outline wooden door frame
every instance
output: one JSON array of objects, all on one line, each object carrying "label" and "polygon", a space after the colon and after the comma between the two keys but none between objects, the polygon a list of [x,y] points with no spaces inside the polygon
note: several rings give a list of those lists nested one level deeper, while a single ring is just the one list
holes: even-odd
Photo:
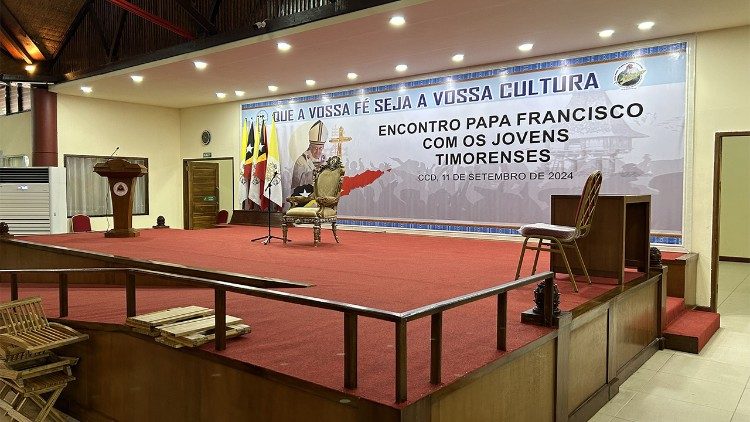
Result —
[{"label": "wooden door frame", "polygon": [[[190,162],[207,161],[217,161],[230,160],[231,168],[234,169],[234,157],[212,157],[210,158],[183,159],[183,228],[187,230],[189,223],[189,200],[188,196],[189,190],[189,180],[187,168]],[[235,192],[234,177],[234,171],[232,171],[232,179],[231,183],[232,189],[232,208],[234,205]],[[219,178],[220,170],[217,174],[217,178]]]},{"label": "wooden door frame", "polygon": [[715,137],[714,160],[713,199],[711,258],[711,288],[710,307],[711,311],[716,312],[718,307],[718,272],[719,258],[720,216],[721,188],[720,184],[721,178],[722,153],[723,141],[725,137],[741,136],[750,136],[750,131],[731,131],[729,132],[716,132]]}]

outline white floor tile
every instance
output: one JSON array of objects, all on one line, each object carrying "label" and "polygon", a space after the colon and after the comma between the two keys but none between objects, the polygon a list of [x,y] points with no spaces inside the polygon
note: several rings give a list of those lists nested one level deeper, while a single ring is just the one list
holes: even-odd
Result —
[{"label": "white floor tile", "polygon": [[632,390],[638,390],[642,386],[648,383],[651,379],[657,372],[652,370],[641,368],[634,373],[624,382],[620,385],[619,389]]},{"label": "white floor tile", "polygon": [[723,384],[694,378],[690,378],[678,375],[659,372],[645,385],[639,388],[640,393],[662,397],[733,412],[736,408],[742,395],[745,385],[735,384]]},{"label": "white floor tile", "polygon": [[610,422],[612,421],[614,417],[609,415],[603,414],[599,412],[591,418],[588,422]]},{"label": "white floor tile", "polygon": [[[750,315],[738,314],[721,314],[721,327],[728,330],[741,332],[750,334]],[[750,301],[748,305],[750,308]],[[747,311],[750,312],[750,309]]]},{"label": "white floor tile", "polygon": [[720,328],[716,333],[712,339],[713,345],[718,346],[744,350],[750,349],[750,333],[744,333]]},{"label": "white floor tile", "polygon": [[746,389],[744,392],[742,397],[735,411],[736,412],[750,415],[750,389]]},{"label": "white floor tile", "polygon": [[722,302],[717,311],[722,315],[750,315],[750,309],[748,309],[748,303],[750,303],[750,292],[742,292],[734,291],[727,299]]},{"label": "white floor tile", "polygon": [[737,412],[735,412],[731,420],[731,422],[750,422],[750,414],[744,414]]},{"label": "white floor tile", "polygon": [[620,390],[617,395],[616,395],[596,414],[602,414],[611,416],[615,416],[636,393],[635,391],[625,390]]},{"label": "white floor tile", "polygon": [[659,372],[679,375],[687,377],[727,384],[738,384],[744,387],[750,378],[750,367],[746,367],[713,361],[697,355],[675,353],[662,367]]},{"label": "white floor tile", "polygon": [[646,369],[654,371],[658,371],[671,357],[675,352],[671,350],[659,350],[646,362],[641,366],[641,369]]},{"label": "white floor tile", "polygon": [[648,394],[640,393],[636,393],[632,399],[621,409],[616,416],[623,419],[631,421],[658,422],[666,422],[670,421],[679,422],[730,422],[733,412],[699,405]]}]

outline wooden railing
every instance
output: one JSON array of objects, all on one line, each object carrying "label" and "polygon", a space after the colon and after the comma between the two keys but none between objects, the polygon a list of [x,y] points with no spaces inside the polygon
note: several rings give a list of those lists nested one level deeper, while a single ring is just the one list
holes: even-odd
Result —
[{"label": "wooden railing", "polygon": [[[68,317],[68,299],[69,275],[84,273],[125,273],[126,316],[136,316],[136,275],[164,278],[188,285],[213,289],[215,298],[215,349],[223,351],[226,347],[226,293],[229,292],[339,312],[344,314],[344,387],[350,389],[357,388],[357,335],[358,317],[367,317],[395,323],[396,367],[395,390],[396,402],[404,402],[407,398],[407,323],[427,316],[431,316],[431,337],[430,382],[435,385],[441,383],[442,351],[442,323],[444,311],[493,296],[497,296],[497,320],[496,333],[498,350],[506,350],[507,326],[507,294],[510,290],[530,284],[545,281],[545,287],[551,294],[553,273],[545,272],[400,313],[291,293],[190,276],[133,268],[84,268],[80,269],[14,269],[0,270],[0,275],[9,274],[11,300],[18,299],[19,274],[57,274],[59,293],[59,317]],[[546,301],[547,306],[544,310],[544,321],[552,321],[552,301]],[[99,284],[86,280],[84,284]]]}]

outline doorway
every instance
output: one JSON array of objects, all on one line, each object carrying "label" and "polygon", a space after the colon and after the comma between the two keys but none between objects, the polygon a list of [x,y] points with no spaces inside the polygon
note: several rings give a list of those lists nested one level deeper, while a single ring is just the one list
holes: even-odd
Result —
[{"label": "doorway", "polygon": [[[739,132],[716,132],[715,139],[714,182],[713,203],[713,224],[711,262],[711,310],[716,312],[724,300],[726,300],[735,288],[730,272],[734,271],[733,266],[750,266],[750,222],[747,218],[750,213],[750,165],[750,130]],[[722,274],[722,286],[718,283],[720,267],[728,274]]]},{"label": "doorway", "polygon": [[230,156],[221,158],[199,159],[185,159],[183,163],[183,208],[184,228],[189,230],[213,227],[216,223],[216,218],[218,211],[223,209],[232,212],[234,201],[234,160]]}]

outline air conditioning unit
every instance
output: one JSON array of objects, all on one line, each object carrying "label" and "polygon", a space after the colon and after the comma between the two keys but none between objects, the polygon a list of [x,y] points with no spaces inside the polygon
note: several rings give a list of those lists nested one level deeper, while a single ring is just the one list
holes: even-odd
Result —
[{"label": "air conditioning unit", "polygon": [[33,167],[21,168],[1,167],[0,172],[0,221],[6,222],[9,226],[11,235],[20,235],[63,233],[68,232],[66,196],[66,177],[65,168],[59,167]]}]

